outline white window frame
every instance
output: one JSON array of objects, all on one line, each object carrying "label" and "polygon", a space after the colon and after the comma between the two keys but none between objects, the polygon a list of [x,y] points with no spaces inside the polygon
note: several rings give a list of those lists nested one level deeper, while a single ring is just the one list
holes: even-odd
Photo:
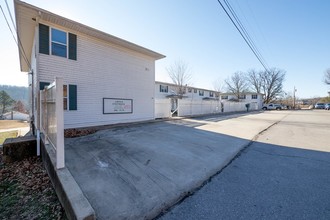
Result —
[{"label": "white window frame", "polygon": [[[68,32],[65,31],[57,28],[50,27],[49,29],[50,33],[49,35],[50,37],[50,53],[52,56],[56,56],[68,59],[69,56],[68,55],[69,51]],[[66,44],[60,43],[62,42],[53,41],[52,38],[52,31],[53,29],[59,31],[64,32],[66,35]],[[65,57],[57,55],[54,55],[53,53],[52,46],[53,42],[56,44],[62,45],[66,46],[66,55]]]},{"label": "white window frame", "polygon": [[246,99],[246,95],[239,95],[239,99]]},{"label": "white window frame", "polygon": [[[68,86],[69,88],[68,84],[63,84],[63,110],[65,111],[69,111],[69,90]],[[66,85],[66,96],[64,96],[64,88]],[[65,110],[64,99],[66,99],[66,108]]]},{"label": "white window frame", "polygon": [[168,85],[160,85],[160,93],[168,93]]}]

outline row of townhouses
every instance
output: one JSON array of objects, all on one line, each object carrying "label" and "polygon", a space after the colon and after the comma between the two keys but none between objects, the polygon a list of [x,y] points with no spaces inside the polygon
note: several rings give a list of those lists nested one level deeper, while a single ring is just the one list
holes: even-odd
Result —
[{"label": "row of townhouses", "polygon": [[41,103],[40,91],[53,82],[56,76],[63,79],[63,94],[64,128],[73,128],[142,121],[165,117],[195,115],[247,110],[245,104],[249,103],[251,110],[260,109],[262,104],[262,94],[248,93],[241,97],[239,102],[230,102],[234,97],[230,94],[220,94],[214,91],[192,87],[186,87],[183,94],[179,94],[175,85],[169,83],[155,82],[155,62],[166,56],[103,32],[26,3],[16,0],[14,1],[18,36],[22,46],[19,51],[21,72],[29,72],[31,115],[33,124],[37,130],[40,125]]},{"label": "row of townhouses", "polygon": [[256,93],[244,93],[237,99],[236,95],[229,93],[222,93],[212,90],[205,89],[189,86],[180,86],[169,83],[155,81],[155,118],[160,118],[176,116],[187,116],[209,114],[225,112],[242,111],[246,110],[246,104],[249,104],[249,110],[258,110],[262,108],[263,100],[263,95]]}]

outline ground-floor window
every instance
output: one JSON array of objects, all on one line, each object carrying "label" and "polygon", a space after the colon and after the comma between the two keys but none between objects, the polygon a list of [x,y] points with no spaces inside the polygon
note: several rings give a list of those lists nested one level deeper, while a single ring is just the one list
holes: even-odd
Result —
[{"label": "ground-floor window", "polygon": [[[63,110],[77,110],[77,85],[68,84],[70,85],[63,84]],[[40,90],[42,90],[47,86],[51,84],[48,82],[40,82],[39,84]]]},{"label": "ground-floor window", "polygon": [[239,99],[246,99],[246,95],[239,95]]}]

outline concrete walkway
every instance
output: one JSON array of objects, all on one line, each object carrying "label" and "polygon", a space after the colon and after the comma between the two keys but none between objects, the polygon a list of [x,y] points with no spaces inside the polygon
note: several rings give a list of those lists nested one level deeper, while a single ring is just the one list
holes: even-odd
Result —
[{"label": "concrete walkway", "polygon": [[65,139],[66,155],[66,165],[95,211],[98,219],[147,219],[155,217],[162,211],[173,205],[200,186],[212,176],[218,172],[232,160],[242,148],[248,145],[255,136],[265,129],[284,118],[290,112],[284,111],[274,111],[255,114],[248,114],[238,117],[225,120],[223,116],[217,116],[142,124],[131,126],[119,127],[101,131],[84,137]]}]

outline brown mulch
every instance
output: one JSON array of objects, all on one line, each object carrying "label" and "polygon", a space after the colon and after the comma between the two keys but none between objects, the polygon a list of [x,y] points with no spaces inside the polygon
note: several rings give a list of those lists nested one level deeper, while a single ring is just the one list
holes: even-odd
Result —
[{"label": "brown mulch", "polygon": [[58,220],[67,218],[63,209],[57,197],[48,175],[41,162],[41,158],[37,157],[34,157],[17,162],[4,164],[2,158],[2,148],[0,148],[0,219],[56,219]]},{"label": "brown mulch", "polygon": [[95,133],[96,132],[98,131],[95,129],[65,129],[64,134],[65,138],[71,138],[84,136]]}]

